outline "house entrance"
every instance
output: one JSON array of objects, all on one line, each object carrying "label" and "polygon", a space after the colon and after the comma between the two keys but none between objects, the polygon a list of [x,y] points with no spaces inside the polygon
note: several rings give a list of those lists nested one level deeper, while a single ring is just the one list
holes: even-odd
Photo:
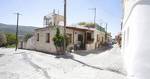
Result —
[{"label": "house entrance", "polygon": [[80,50],[84,50],[85,49],[84,36],[83,34],[78,34],[78,47]]}]

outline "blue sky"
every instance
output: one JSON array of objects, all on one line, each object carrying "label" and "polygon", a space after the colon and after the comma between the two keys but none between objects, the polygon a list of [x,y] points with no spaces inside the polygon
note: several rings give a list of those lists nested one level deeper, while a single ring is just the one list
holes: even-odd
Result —
[{"label": "blue sky", "polygon": [[[122,13],[121,12],[121,0],[67,0],[67,23],[68,25],[73,24],[75,24],[82,21],[93,22],[93,18],[94,12],[91,10],[88,9],[93,8],[97,8],[97,16],[96,21],[97,23],[106,22],[108,23],[108,31],[112,32],[112,34],[113,36],[119,32],[120,30],[120,25]],[[53,10],[54,9],[59,10],[60,14],[64,15],[63,14],[63,1],[65,0],[0,0],[0,23],[15,24],[16,24],[16,15],[14,15],[15,12],[19,12],[23,15],[20,16],[20,20],[19,24],[22,25],[26,25],[39,27],[43,27],[43,16],[49,14],[47,13],[51,13]]]}]

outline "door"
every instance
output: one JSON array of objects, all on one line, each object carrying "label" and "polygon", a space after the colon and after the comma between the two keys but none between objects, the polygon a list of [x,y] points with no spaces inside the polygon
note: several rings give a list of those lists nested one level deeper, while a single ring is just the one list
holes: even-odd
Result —
[{"label": "door", "polygon": [[78,34],[78,43],[81,50],[85,49],[84,37],[83,34]]}]

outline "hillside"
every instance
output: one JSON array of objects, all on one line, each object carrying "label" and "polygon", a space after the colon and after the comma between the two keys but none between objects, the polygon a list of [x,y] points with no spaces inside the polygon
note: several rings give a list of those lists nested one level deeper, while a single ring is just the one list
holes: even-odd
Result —
[{"label": "hillside", "polygon": [[[0,23],[0,32],[7,32],[12,33],[16,33],[16,25],[12,25]],[[28,26],[19,26],[19,35],[25,35],[27,33],[32,33],[34,30],[35,29],[38,27]]]}]

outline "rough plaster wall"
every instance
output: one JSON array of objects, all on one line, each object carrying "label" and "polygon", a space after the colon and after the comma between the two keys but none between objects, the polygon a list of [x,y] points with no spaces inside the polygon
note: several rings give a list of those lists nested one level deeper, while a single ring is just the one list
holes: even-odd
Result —
[{"label": "rough plaster wall", "polygon": [[[150,71],[149,64],[150,52],[149,54],[150,49],[150,45],[149,47],[150,41],[150,36],[149,38],[150,30],[149,32],[150,26],[149,28],[150,24],[150,15],[149,17],[150,11],[150,1],[148,0],[137,0],[136,4],[132,5],[132,7],[125,12],[124,22],[124,26],[122,31],[123,35],[122,48],[122,53],[124,57],[125,64],[125,68],[127,69],[128,74],[128,78],[133,79],[146,79],[150,78],[149,71]],[[128,33],[127,34],[129,28],[129,36]]]},{"label": "rough plaster wall", "polygon": [[[39,33],[39,40],[38,42],[36,38],[35,42],[35,46],[36,50],[48,52],[55,52],[55,47],[54,47],[52,39],[55,32],[52,32],[54,31],[50,29],[47,29],[43,30],[39,30],[35,31],[35,35],[36,33],[35,37],[37,38],[37,33]],[[50,43],[47,43],[46,40],[46,33],[50,33]]]},{"label": "rough plaster wall", "polygon": [[[105,38],[105,33],[101,32],[102,31],[95,30],[94,33],[94,42],[90,44],[85,45],[87,46],[87,50],[91,50],[96,48],[94,47],[98,47],[98,45],[102,40],[102,36],[104,40],[105,39],[104,36]],[[97,41],[97,35],[101,36],[100,37],[100,41]],[[102,41],[105,42],[105,40]],[[97,44],[97,45],[96,46],[96,44]]]},{"label": "rough plaster wall", "polygon": [[28,40],[26,44],[26,49],[35,49],[35,40],[34,36],[29,39]]}]

